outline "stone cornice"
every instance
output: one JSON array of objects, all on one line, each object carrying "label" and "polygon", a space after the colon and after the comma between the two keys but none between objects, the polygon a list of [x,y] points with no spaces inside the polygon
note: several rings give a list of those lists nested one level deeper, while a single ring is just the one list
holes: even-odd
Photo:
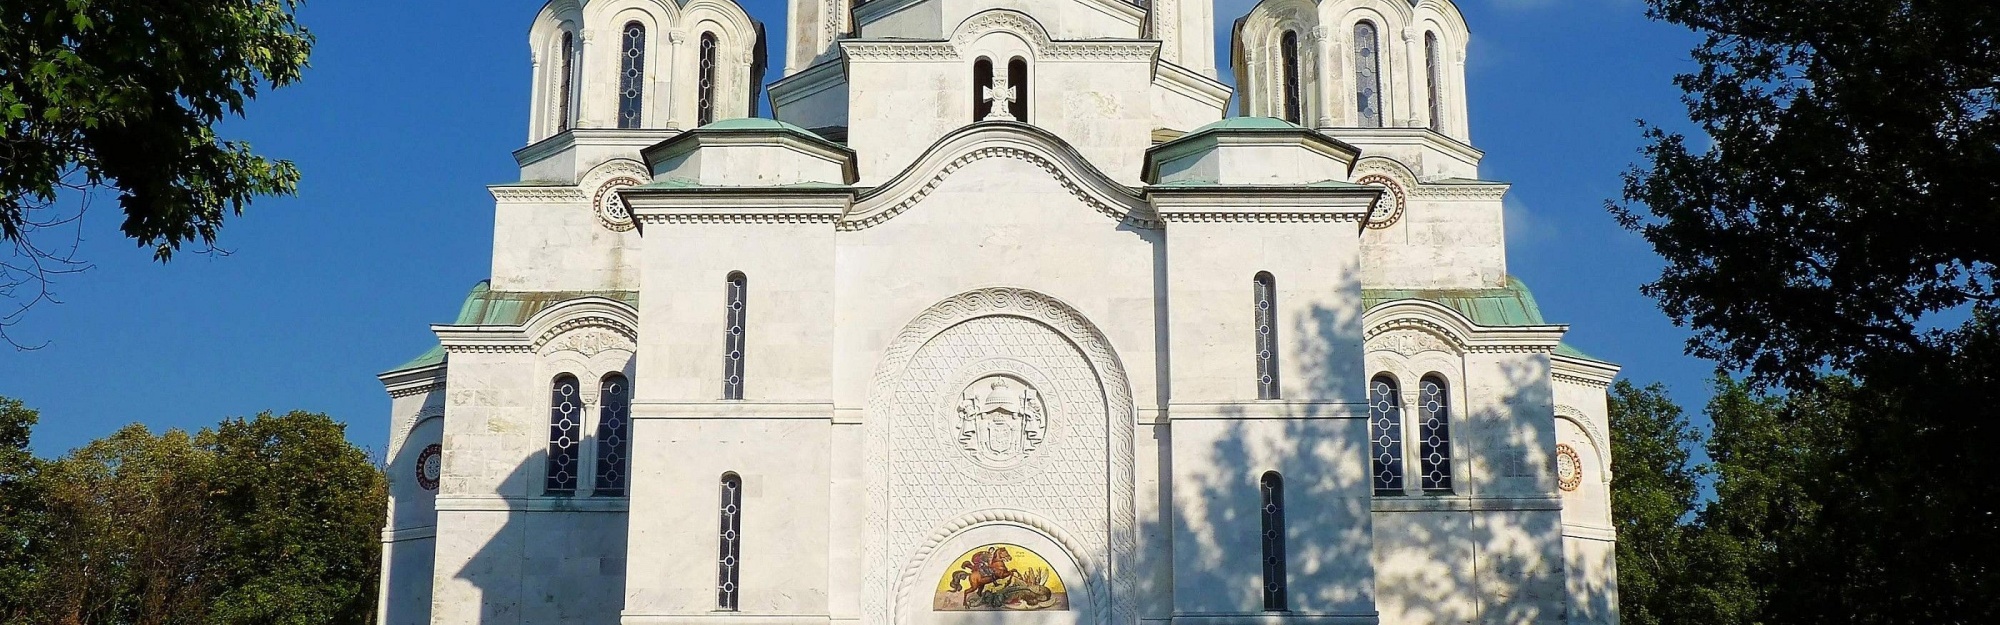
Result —
[{"label": "stone cornice", "polygon": [[1162,59],[1155,66],[1154,84],[1169,90],[1192,98],[1226,106],[1232,94],[1231,86],[1174,63]]},{"label": "stone cornice", "polygon": [[1552,360],[1552,377],[1559,381],[1600,389],[1608,388],[1615,380],[1621,368],[1611,363],[1564,355],[1556,355]]},{"label": "stone cornice", "polygon": [[441,512],[575,512],[598,513],[626,513],[629,509],[629,499],[622,497],[533,497],[490,495],[456,495],[442,494],[437,497],[436,509]]},{"label": "stone cornice", "polygon": [[834,224],[845,213],[854,192],[846,187],[699,187],[680,189],[630,189],[624,195],[635,218],[641,225],[696,224]]},{"label": "stone cornice", "polygon": [[1562,509],[1563,503],[1560,497],[1544,496],[1535,496],[1512,498],[1499,498],[1452,496],[1380,496],[1372,498],[1371,509],[1376,512],[1486,511],[1545,511]]},{"label": "stone cornice", "polygon": [[1366,220],[1380,191],[1371,187],[1234,186],[1203,185],[1199,186],[1156,186],[1147,188],[1146,195],[1163,222],[1174,223],[1360,223]]},{"label": "stone cornice", "polygon": [[831,402],[756,402],[719,400],[715,401],[659,401],[635,400],[632,405],[632,418],[636,420],[735,420],[739,419],[802,420],[832,420],[835,408]]},{"label": "stone cornice", "polygon": [[440,363],[427,366],[390,372],[378,376],[391,398],[399,398],[417,395],[442,388],[446,377],[446,364]]},{"label": "stone cornice", "polygon": [[538,204],[583,203],[590,200],[584,192],[574,186],[537,186],[495,185],[487,187],[497,203],[506,204]]},{"label": "stone cornice", "polygon": [[1426,300],[1406,299],[1384,303],[1373,308],[1364,315],[1364,345],[1386,334],[1400,330],[1411,330],[1432,334],[1445,341],[1461,353],[1514,354],[1552,354],[1568,330],[1567,325],[1499,326],[1479,326],[1459,312],[1441,304]]}]

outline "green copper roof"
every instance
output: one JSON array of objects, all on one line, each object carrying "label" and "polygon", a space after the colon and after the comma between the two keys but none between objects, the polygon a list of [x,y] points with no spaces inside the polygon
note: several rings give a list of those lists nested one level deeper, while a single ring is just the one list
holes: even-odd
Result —
[{"label": "green copper roof", "polygon": [[801,127],[773,119],[751,117],[728,119],[714,122],[699,128],[709,130],[782,130],[800,133],[816,139],[825,140],[819,135]]},{"label": "green copper roof", "polygon": [[[1364,305],[1369,309],[1387,302],[1406,299],[1419,299],[1435,302],[1456,310],[1480,326],[1519,326],[1546,325],[1546,321],[1532,293],[1527,286],[1517,278],[1509,275],[1504,287],[1489,289],[1447,289],[1425,290],[1399,289],[1363,289]],[[1555,354],[1597,361],[1601,361],[1564,342],[1557,347]]]},{"label": "green copper roof", "polygon": [[[489,281],[481,281],[472,288],[452,325],[481,325],[518,326],[534,315],[559,303],[585,297],[603,297],[616,300],[636,307],[639,298],[636,291],[507,292],[491,290]],[[433,346],[414,359],[391,369],[391,372],[435,365],[444,362],[444,352],[441,346]]]},{"label": "green copper roof", "polygon": [[1391,301],[1406,299],[1421,299],[1445,305],[1465,315],[1480,326],[1522,326],[1546,324],[1538,305],[1526,285],[1510,275],[1504,287],[1491,289],[1363,289],[1364,305],[1369,308]]},{"label": "green copper roof", "polygon": [[1208,124],[1188,133],[1193,134],[1209,130],[1228,129],[1298,129],[1303,127],[1284,120],[1272,117],[1235,117]]}]

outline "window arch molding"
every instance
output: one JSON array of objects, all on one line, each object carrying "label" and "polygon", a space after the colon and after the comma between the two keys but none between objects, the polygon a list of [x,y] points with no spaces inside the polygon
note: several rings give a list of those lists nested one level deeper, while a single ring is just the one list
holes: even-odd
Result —
[{"label": "window arch molding", "polygon": [[675,105],[680,112],[671,116],[681,128],[694,127],[700,120],[698,84],[701,72],[701,39],[704,34],[713,35],[716,44],[713,119],[717,121],[754,115],[753,104],[758,99],[763,60],[759,54],[761,32],[740,7],[724,0],[691,0],[683,5],[677,22],[683,42],[676,49],[678,56],[674,61],[675,85],[690,85],[684,89],[678,87]]},{"label": "window arch molding", "polygon": [[[583,66],[584,33],[586,21],[580,3],[575,0],[557,0],[542,7],[530,29],[527,42],[534,63],[531,81],[530,132],[532,142],[557,134],[558,100],[555,96],[560,86],[560,51],[564,33],[570,33],[577,56],[573,60],[573,68]],[[580,120],[577,104],[582,100],[582,84],[578,79],[573,85],[571,120]]]},{"label": "window arch molding", "polygon": [[1282,0],[1257,4],[1245,18],[1240,35],[1240,47],[1232,52],[1239,79],[1240,112],[1245,115],[1287,119],[1286,41],[1288,32],[1296,42],[1299,124],[1310,127],[1318,125],[1322,85],[1320,79],[1320,42],[1316,40],[1317,27],[1322,23],[1317,7],[1304,0]]}]

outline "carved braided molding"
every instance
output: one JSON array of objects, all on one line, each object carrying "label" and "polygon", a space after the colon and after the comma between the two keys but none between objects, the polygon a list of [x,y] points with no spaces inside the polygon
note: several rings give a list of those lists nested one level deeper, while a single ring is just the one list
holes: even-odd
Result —
[{"label": "carved braided molding", "polygon": [[1594,379],[1561,373],[1552,373],[1552,380],[1579,385],[1597,389],[1608,389],[1610,384],[1602,380]]},{"label": "carved braided molding", "polygon": [[426,403],[406,419],[396,431],[392,432],[392,440],[389,446],[389,457],[393,458],[401,453],[401,449],[415,429],[424,422],[436,418],[443,418],[445,410],[442,404]]},{"label": "carved braided molding", "polygon": [[1367,345],[1367,352],[1388,351],[1411,357],[1428,352],[1442,352],[1456,355],[1462,353],[1459,346],[1445,336],[1435,332],[1423,330],[1398,330],[1387,332],[1370,340]]},{"label": "carved braided molding", "polygon": [[[532,350],[539,351],[558,337],[579,329],[588,328],[600,328],[608,330],[624,341],[623,346],[636,346],[637,332],[622,320],[607,315],[588,315],[565,320],[544,331],[530,346]],[[632,347],[613,347],[630,351]],[[593,355],[598,352],[590,352],[585,355]]]},{"label": "carved braided molding", "polygon": [[511,345],[485,344],[469,345],[465,344],[455,345],[448,344],[443,347],[448,354],[485,354],[508,353],[530,353],[534,350],[529,345]]},{"label": "carved braided molding", "polygon": [[1105,336],[1078,311],[1052,297],[1024,289],[997,287],[968,292],[943,301],[921,313],[888,345],[875,373],[864,423],[865,536],[870,537],[864,547],[864,623],[897,623],[891,598],[914,586],[934,586],[920,568],[929,551],[971,525],[1028,517],[1022,514],[1001,511],[977,512],[932,530],[931,539],[915,546],[917,554],[895,561],[901,551],[891,544],[889,453],[897,404],[895,389],[906,368],[926,344],[955,326],[986,317],[1013,317],[1038,323],[1060,334],[1083,355],[1098,377],[1107,412],[1109,481],[1109,561],[1106,566],[1094,566],[1096,555],[1073,546],[1097,541],[1065,539],[1066,534],[1043,530],[1088,567],[1084,576],[1098,617],[1096,625],[1131,625],[1137,623],[1137,526],[1134,495],[1135,473],[1134,446],[1136,415],[1126,371]]},{"label": "carved braided molding", "polygon": [[1023,161],[1047,173],[1077,200],[1103,215],[1137,228],[1160,229],[1164,223],[1139,196],[1105,177],[1062,141],[1035,127],[1018,124],[975,124],[950,133],[925,152],[925,157],[885,184],[856,200],[853,210],[837,225],[840,231],[859,231],[879,225],[920,204],[954,173],[972,163],[991,158],[1009,158]]},{"label": "carved braided molding", "polygon": [[851,61],[934,61],[957,60],[961,58],[959,50],[953,45],[946,43],[914,42],[871,42],[843,41],[839,45],[842,52]]},{"label": "carved braided molding", "polygon": [[850,61],[940,61],[965,59],[963,50],[988,33],[1006,32],[1026,39],[1036,61],[1104,61],[1151,62],[1160,54],[1161,43],[1152,41],[1054,41],[1036,20],[1018,11],[1007,9],[991,9],[968,18],[956,28],[951,39],[943,42],[929,41],[841,41],[840,48]]},{"label": "carved braided molding", "polygon": [[1510,189],[1509,185],[1495,183],[1493,184],[1425,184],[1414,187],[1411,192],[1411,197],[1418,199],[1452,201],[1471,201],[1476,200],[1497,201],[1502,200]]},{"label": "carved braided molding", "polygon": [[1240,212],[1218,211],[1175,211],[1162,213],[1163,221],[1175,223],[1330,223],[1359,222],[1366,218],[1366,213],[1348,212]]},{"label": "carved braided molding", "polygon": [[488,189],[498,203],[507,204],[527,203],[532,204],[577,203],[587,202],[589,198],[578,188],[569,186],[549,187],[495,186]]},{"label": "carved braided molding", "polygon": [[678,213],[672,214],[649,213],[641,215],[638,219],[641,224],[795,224],[834,223],[839,221],[839,215],[831,213],[806,213],[761,212],[757,213],[693,214]]},{"label": "carved braided molding", "polygon": [[419,386],[400,388],[389,391],[388,394],[392,399],[402,398],[431,392],[443,389],[445,385],[444,381],[441,379],[436,382]]},{"label": "carved braided molding", "polygon": [[1610,482],[1611,459],[1609,439],[1592,418],[1579,409],[1568,405],[1557,404],[1555,414],[1558,419],[1571,421],[1583,429],[1597,452],[1598,462],[1603,481]]}]

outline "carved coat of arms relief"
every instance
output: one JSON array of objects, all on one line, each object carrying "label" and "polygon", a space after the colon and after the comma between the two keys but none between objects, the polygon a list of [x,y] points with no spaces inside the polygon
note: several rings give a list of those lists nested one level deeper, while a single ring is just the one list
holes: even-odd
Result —
[{"label": "carved coat of arms relief", "polygon": [[1018,465],[1044,442],[1048,427],[1048,416],[1041,397],[1035,389],[1016,379],[1006,376],[989,376],[975,381],[962,395],[958,411],[957,441],[962,450],[979,464],[992,468],[1006,468]]}]

